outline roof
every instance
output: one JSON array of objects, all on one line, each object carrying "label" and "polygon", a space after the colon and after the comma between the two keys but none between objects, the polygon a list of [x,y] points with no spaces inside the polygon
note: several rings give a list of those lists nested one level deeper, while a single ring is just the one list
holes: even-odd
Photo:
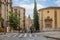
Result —
[{"label": "roof", "polygon": [[38,11],[46,9],[60,9],[60,7],[48,7],[40,9]]},{"label": "roof", "polygon": [[12,8],[16,7],[14,8],[20,8],[25,9],[25,8],[18,6],[13,6]]}]

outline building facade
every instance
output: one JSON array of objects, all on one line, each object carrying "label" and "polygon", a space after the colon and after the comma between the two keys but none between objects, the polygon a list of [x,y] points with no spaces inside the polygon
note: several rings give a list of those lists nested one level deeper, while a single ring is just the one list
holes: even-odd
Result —
[{"label": "building facade", "polygon": [[60,27],[60,7],[49,7],[41,9],[38,10],[39,14],[39,18],[40,30],[52,30],[59,29]]},{"label": "building facade", "polygon": [[29,15],[27,18],[26,16],[25,23],[26,29],[29,29],[32,25],[32,20]]},{"label": "building facade", "polygon": [[[10,18],[8,17],[9,15],[9,11],[11,11],[12,7],[12,0],[0,0],[0,18],[1,16],[4,20],[4,14],[6,11],[6,19]],[[6,9],[4,4],[4,3],[6,3]]]},{"label": "building facade", "polygon": [[[5,16],[4,13],[6,12],[6,19],[5,17],[6,20],[6,26],[7,30],[5,31],[9,31],[8,27],[9,29],[9,11],[13,10],[12,9],[12,0],[0,0],[0,18],[2,18],[4,20],[4,16]],[[2,22],[0,22],[0,27],[5,27],[2,25],[4,25],[4,21],[3,20],[3,24]]]},{"label": "building facade", "polygon": [[[19,14],[20,18],[20,28],[25,29],[25,8],[20,7],[16,6],[18,7],[14,6],[16,7],[12,7],[12,0],[0,0],[0,18],[1,16],[4,20],[4,14],[6,11],[6,21],[7,25],[6,23],[7,28],[7,32],[11,31],[10,30],[9,21],[9,13],[10,11],[17,12]],[[1,25],[0,23],[1,26],[3,24],[4,26],[4,21]],[[5,3],[5,4],[4,5],[4,3]],[[6,6],[6,7],[5,8],[5,6]]]},{"label": "building facade", "polygon": [[12,7],[12,11],[18,13],[20,15],[18,15],[20,18],[20,27],[23,31],[25,28],[25,8],[14,6],[16,7]]}]

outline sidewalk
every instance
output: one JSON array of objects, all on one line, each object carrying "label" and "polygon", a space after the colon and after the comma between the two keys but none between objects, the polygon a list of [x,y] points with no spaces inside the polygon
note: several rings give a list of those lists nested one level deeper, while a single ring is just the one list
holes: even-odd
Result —
[{"label": "sidewalk", "polygon": [[0,32],[0,37],[4,37],[8,36],[8,37],[12,35],[15,35],[17,33],[5,33],[7,34],[2,33],[2,35]]},{"label": "sidewalk", "polygon": [[40,32],[42,33],[39,33],[45,37],[49,38],[58,39],[60,40],[60,31],[53,31],[51,32]]}]

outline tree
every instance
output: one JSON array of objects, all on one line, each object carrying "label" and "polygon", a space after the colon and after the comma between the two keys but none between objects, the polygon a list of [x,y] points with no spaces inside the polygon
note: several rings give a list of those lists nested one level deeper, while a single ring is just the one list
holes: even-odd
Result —
[{"label": "tree", "polygon": [[1,16],[0,19],[0,28],[4,20]]},{"label": "tree", "polygon": [[10,13],[9,18],[10,25],[11,29],[17,30],[15,29],[20,26],[20,19],[18,15],[18,13],[12,12],[8,12]]},{"label": "tree", "polygon": [[3,32],[4,30],[3,25],[2,25],[4,20],[1,16],[0,18],[0,32]]},{"label": "tree", "polygon": [[37,7],[36,0],[34,0],[34,26],[36,30],[39,30],[39,21],[37,20],[39,20],[38,16]]}]

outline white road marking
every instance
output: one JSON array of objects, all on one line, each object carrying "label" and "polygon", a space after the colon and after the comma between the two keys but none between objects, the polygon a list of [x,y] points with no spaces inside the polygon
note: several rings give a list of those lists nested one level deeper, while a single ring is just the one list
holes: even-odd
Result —
[{"label": "white road marking", "polygon": [[8,37],[10,37],[9,35]]},{"label": "white road marking", "polygon": [[21,34],[17,37],[22,37],[23,34]]},{"label": "white road marking", "polygon": [[[22,34],[16,34],[13,36],[11,37],[16,37],[17,35],[18,38],[23,37],[37,37],[37,35],[30,34],[24,33],[20,33]],[[9,36],[8,35],[8,37],[9,37]]]},{"label": "white road marking", "polygon": [[37,37],[37,35],[34,36]]},{"label": "white road marking", "polygon": [[25,34],[24,37],[27,37],[27,34]]},{"label": "white road marking", "polygon": [[32,34],[29,34],[30,37],[32,37]]},{"label": "white road marking", "polygon": [[15,37],[19,34],[17,34],[12,37]]}]

